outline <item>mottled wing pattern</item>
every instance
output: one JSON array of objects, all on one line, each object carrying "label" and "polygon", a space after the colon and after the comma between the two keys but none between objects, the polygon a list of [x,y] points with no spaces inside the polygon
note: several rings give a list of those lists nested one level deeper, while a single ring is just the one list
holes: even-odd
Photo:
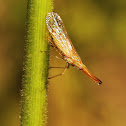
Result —
[{"label": "mottled wing pattern", "polygon": [[48,13],[48,14],[46,18],[46,23],[49,31],[51,35],[55,42],[54,44],[55,44],[58,49],[59,49],[61,53],[66,54],[64,55],[70,57],[74,54],[72,53],[75,53],[75,50],[69,38],[65,28],[62,20],[58,14],[53,12],[52,12]]}]

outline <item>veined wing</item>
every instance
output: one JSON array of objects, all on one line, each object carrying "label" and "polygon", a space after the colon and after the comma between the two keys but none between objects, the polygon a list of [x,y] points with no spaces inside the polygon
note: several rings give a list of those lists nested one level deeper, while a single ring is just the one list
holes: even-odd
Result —
[{"label": "veined wing", "polygon": [[72,44],[70,39],[69,38],[65,28],[62,20],[58,14],[53,12],[52,12],[48,13],[48,14],[46,18],[46,23],[49,31],[54,41],[54,43],[59,50],[62,54],[65,54],[65,56],[72,57],[73,53],[77,53],[76,52]]}]

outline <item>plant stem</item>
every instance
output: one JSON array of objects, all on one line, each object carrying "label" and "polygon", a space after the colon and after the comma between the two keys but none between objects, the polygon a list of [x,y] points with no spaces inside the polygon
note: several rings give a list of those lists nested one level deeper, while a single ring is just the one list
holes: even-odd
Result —
[{"label": "plant stem", "polygon": [[21,112],[21,120],[20,125],[23,126],[45,126],[46,124],[47,117],[46,112],[47,114],[47,82],[48,76],[49,58],[49,54],[48,56],[49,48],[47,39],[48,37],[48,32],[46,26],[46,16],[48,12],[52,11],[52,1],[50,0],[28,0],[27,4],[28,4],[27,14],[27,18],[26,27],[27,25],[26,33],[27,31],[26,40],[26,54],[24,68],[23,84],[22,93]]}]

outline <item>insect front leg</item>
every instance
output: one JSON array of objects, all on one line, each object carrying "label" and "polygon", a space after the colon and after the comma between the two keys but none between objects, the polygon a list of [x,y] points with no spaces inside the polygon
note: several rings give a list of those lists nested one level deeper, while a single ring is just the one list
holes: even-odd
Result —
[{"label": "insect front leg", "polygon": [[49,38],[48,39],[50,46],[54,48],[56,52],[58,52],[59,55],[61,55],[61,57],[55,56],[57,59],[63,59],[61,52],[60,52],[54,42],[53,43],[53,38],[51,37]]},{"label": "insect front leg", "polygon": [[53,38],[51,36],[48,38],[49,44],[49,45],[55,48],[56,48],[56,47],[53,41]]}]

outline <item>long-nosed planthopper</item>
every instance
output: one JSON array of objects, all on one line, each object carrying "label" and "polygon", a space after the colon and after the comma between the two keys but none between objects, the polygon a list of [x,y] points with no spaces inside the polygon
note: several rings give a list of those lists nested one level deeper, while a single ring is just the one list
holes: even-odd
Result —
[{"label": "long-nosed planthopper", "polygon": [[103,82],[101,81],[90,72],[84,64],[83,64],[81,59],[74,47],[69,37],[68,36],[67,32],[65,28],[62,20],[58,14],[53,12],[49,12],[51,13],[48,13],[46,17],[46,21],[47,27],[52,38],[52,42],[53,46],[57,49],[59,53],[66,62],[71,65],[74,66],[79,69],[87,75],[93,80],[97,83],[100,84]]}]

